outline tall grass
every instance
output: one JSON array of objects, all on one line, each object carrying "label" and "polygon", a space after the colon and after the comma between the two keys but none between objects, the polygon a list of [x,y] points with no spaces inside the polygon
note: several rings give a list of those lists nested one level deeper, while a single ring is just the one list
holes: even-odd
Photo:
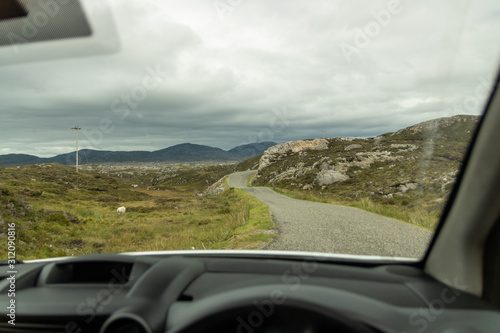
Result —
[{"label": "tall grass", "polygon": [[430,211],[418,205],[407,206],[396,204],[384,204],[375,202],[368,197],[364,197],[357,200],[352,200],[346,199],[340,200],[337,198],[324,196],[320,197],[312,193],[300,191],[290,190],[279,188],[272,188],[278,193],[297,199],[324,203],[348,206],[361,209],[370,212],[392,218],[434,231],[439,221],[440,211],[436,210]]},{"label": "tall grass", "polygon": [[439,220],[439,216],[436,212],[432,213],[422,208],[418,207],[409,208],[400,206],[390,205],[385,205],[373,202],[370,198],[364,197],[358,201],[350,203],[349,206],[358,208],[381,215],[393,218],[405,222],[431,230],[435,230],[436,227]]},{"label": "tall grass", "polygon": [[[73,176],[73,169],[56,166],[41,170],[33,167],[18,170],[6,168],[0,180],[0,231],[2,235],[7,222],[15,222],[18,230],[17,259],[28,259],[100,253],[161,250],[217,249],[240,248],[260,248],[273,237],[265,235],[261,232],[274,227],[267,207],[242,190],[230,189],[216,196],[199,196],[200,187],[189,182],[171,187],[167,190],[130,189],[130,185],[121,179],[107,176],[94,177],[93,173],[83,172],[78,176],[88,182],[77,190],[68,191],[65,177]],[[37,172],[37,182],[19,182],[16,177],[33,177],[30,172]],[[113,188],[99,187],[103,177],[108,177],[107,182],[114,184]],[[116,213],[116,208],[122,205],[127,206],[127,212],[121,216]],[[33,195],[34,191],[41,188],[46,190],[40,195]],[[48,180],[42,182],[42,176]]]}]

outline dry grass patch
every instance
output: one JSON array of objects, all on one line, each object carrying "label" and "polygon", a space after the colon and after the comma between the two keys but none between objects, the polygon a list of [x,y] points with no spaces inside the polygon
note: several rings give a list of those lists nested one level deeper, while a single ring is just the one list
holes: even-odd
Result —
[{"label": "dry grass patch", "polygon": [[[88,172],[79,172],[80,186],[77,190],[66,180],[75,177],[73,169],[62,166],[44,168],[3,168],[0,177],[0,235],[5,235],[6,223],[15,222],[17,230],[17,259],[28,259],[101,253],[140,251],[245,248],[250,241],[253,247],[257,247],[254,234],[258,230],[273,227],[267,208],[240,190],[230,189],[217,196],[199,196],[199,186],[188,183],[174,186],[169,190],[130,189],[130,184],[121,179]],[[36,171],[37,179],[47,179],[35,182],[19,181],[20,177],[27,178],[34,177],[30,171]],[[116,214],[116,208],[122,205],[128,209],[124,215]],[[109,188],[100,185],[103,180],[113,186]]]}]

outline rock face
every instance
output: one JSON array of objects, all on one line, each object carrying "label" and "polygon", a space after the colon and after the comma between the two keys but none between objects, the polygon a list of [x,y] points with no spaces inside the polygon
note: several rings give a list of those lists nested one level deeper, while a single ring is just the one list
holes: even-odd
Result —
[{"label": "rock face", "polygon": [[418,184],[416,183],[408,183],[404,184],[401,184],[398,189],[400,193],[404,194],[410,190],[413,190],[417,188]]},{"label": "rock face", "polygon": [[[285,180],[292,180],[299,179],[311,172],[316,172],[314,183],[321,186],[329,185],[334,183],[347,181],[350,177],[347,174],[351,168],[367,169],[373,164],[377,162],[381,163],[399,161],[404,159],[400,156],[393,156],[391,152],[387,151],[371,151],[369,152],[361,151],[353,154],[350,160],[344,157],[338,157],[334,166],[332,159],[328,157],[321,158],[308,167],[303,161],[293,166],[289,166],[286,170],[279,172],[273,172],[268,182],[273,184],[281,182]],[[270,153],[266,152],[261,159],[259,167],[261,171],[275,163],[286,159],[291,150],[281,150],[275,150]],[[341,142],[347,141],[343,138],[331,139],[332,142],[338,141]],[[364,148],[361,144],[355,144],[356,147],[348,150]],[[299,155],[304,153],[307,149],[297,151]],[[293,142],[289,142],[289,146],[293,146]],[[259,174],[256,175],[258,180]],[[280,152],[287,151],[284,153]]]},{"label": "rock face", "polygon": [[390,162],[394,161],[403,160],[402,156],[393,156],[392,152],[386,151],[372,151],[368,152],[359,152],[354,155],[354,159],[351,161],[347,160],[347,158],[339,158],[335,168],[340,172],[346,172],[352,167],[357,167],[361,169],[367,169],[373,164],[377,162]]},{"label": "rock face", "polygon": [[347,146],[343,149],[346,151],[349,151],[353,149],[358,149],[363,148],[363,146],[359,144],[354,144]]},{"label": "rock face", "polygon": [[223,177],[213,184],[206,189],[203,193],[205,195],[217,195],[225,191],[225,187],[224,182],[225,177]]},{"label": "rock face", "polygon": [[321,186],[325,185],[329,185],[338,182],[342,182],[348,179],[349,178],[348,176],[337,171],[331,170],[321,170],[317,175],[315,180],[317,184]]},{"label": "rock face", "polygon": [[293,141],[287,142],[273,146],[267,149],[264,153],[260,160],[259,165],[259,170],[268,166],[275,160],[280,158],[284,155],[291,153],[298,153],[303,152],[309,150],[323,150],[328,148],[328,141],[325,139],[315,139],[311,140],[303,140]]}]

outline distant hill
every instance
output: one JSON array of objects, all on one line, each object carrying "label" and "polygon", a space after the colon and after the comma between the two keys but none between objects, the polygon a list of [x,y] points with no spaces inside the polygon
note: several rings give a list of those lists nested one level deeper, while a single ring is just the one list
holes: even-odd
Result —
[{"label": "distant hill", "polygon": [[40,163],[40,158],[36,156],[32,155],[24,154],[7,154],[5,155],[0,155],[0,165],[5,166],[16,166],[34,164]]},{"label": "distant hill", "polygon": [[[93,164],[123,162],[191,162],[214,161],[240,161],[250,157],[262,154],[266,149],[277,144],[273,142],[261,142],[238,146],[228,151],[208,146],[188,143],[184,143],[159,150],[150,152],[146,151],[103,151],[99,150],[83,149],[79,151],[79,164]],[[21,154],[14,154],[0,155],[0,166],[19,166],[43,163],[57,163],[65,165],[75,165],[75,152],[72,152],[47,158],[41,158],[33,155]]]},{"label": "distant hill", "polygon": [[229,153],[234,154],[241,157],[245,159],[259,155],[260,155],[269,148],[277,144],[274,142],[260,142],[258,143],[252,143],[244,145],[238,146],[228,151]]},{"label": "distant hill", "polygon": [[242,158],[221,149],[208,146],[186,143],[184,143],[153,152],[152,159],[151,161],[196,161],[217,160],[221,161],[226,160],[241,160]]}]

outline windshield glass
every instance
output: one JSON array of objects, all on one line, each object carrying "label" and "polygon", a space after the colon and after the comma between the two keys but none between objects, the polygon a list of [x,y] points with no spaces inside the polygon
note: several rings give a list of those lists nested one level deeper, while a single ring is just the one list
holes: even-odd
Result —
[{"label": "windshield glass", "polygon": [[223,249],[307,251],[337,254],[421,258],[425,253],[492,88],[499,60],[500,3],[496,1],[299,1],[227,0],[167,1],[49,1],[36,7],[37,1],[19,0],[17,9],[0,15],[0,238],[15,245],[17,260],[114,252]]}]

